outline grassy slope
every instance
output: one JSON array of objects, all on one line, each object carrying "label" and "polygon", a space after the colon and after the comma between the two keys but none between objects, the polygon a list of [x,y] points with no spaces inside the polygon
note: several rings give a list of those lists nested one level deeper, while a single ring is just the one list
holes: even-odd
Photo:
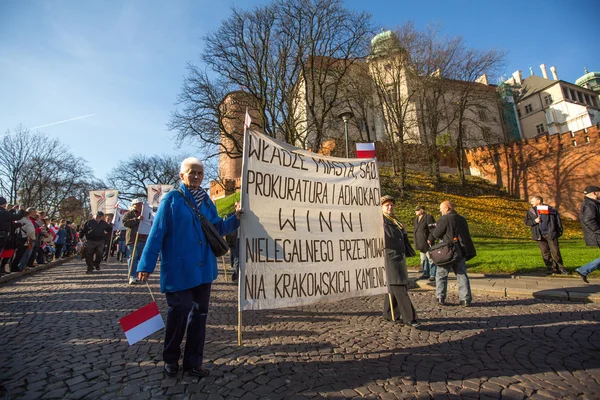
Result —
[{"label": "grassy slope", "polygon": [[[441,185],[436,188],[431,178],[424,174],[409,172],[407,178],[408,189],[404,197],[400,199],[396,187],[397,179],[389,168],[381,168],[381,179],[382,193],[396,196],[399,200],[396,205],[396,216],[407,224],[407,231],[411,232],[415,206],[421,205],[437,219],[440,215],[439,204],[444,200],[453,201],[458,212],[467,218],[478,253],[477,257],[468,263],[471,271],[476,272],[523,273],[545,270],[538,246],[531,238],[531,230],[524,223],[524,217],[529,205],[526,201],[513,198],[482,179],[469,176],[466,186],[462,187],[455,175],[443,175]],[[597,248],[586,247],[583,241],[581,227],[579,222],[566,219],[563,222],[565,229],[560,241],[565,267],[570,271],[600,256]],[[417,266],[420,262],[418,257],[408,258],[408,265]]]},{"label": "grassy slope", "polygon": [[[390,168],[380,168],[382,194],[390,194],[397,198],[395,215],[405,224],[412,240],[412,223],[415,216],[414,211],[415,206],[421,205],[437,219],[440,215],[438,206],[444,199],[453,201],[458,212],[467,218],[478,253],[477,257],[468,263],[470,271],[490,273],[524,273],[545,270],[537,244],[530,239],[530,228],[524,224],[524,217],[529,205],[526,201],[513,198],[482,179],[470,176],[465,187],[459,185],[457,177],[452,175],[443,175],[441,185],[436,188],[431,178],[424,174],[409,172],[407,178],[408,189],[404,197],[400,198],[396,189],[397,178],[393,176]],[[597,248],[586,247],[583,242],[581,227],[578,221],[564,220],[565,230],[560,242],[561,250],[566,268],[570,271],[600,256]],[[239,193],[215,201],[220,214],[224,216],[233,211],[233,205],[239,198]],[[409,266],[418,266],[420,261],[418,256],[407,259]]]}]

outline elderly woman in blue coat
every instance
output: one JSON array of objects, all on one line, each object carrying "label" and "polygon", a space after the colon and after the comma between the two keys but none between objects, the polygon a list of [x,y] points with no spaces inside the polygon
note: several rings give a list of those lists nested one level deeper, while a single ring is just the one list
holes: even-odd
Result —
[{"label": "elderly woman in blue coat", "polygon": [[169,308],[167,318],[163,356],[165,373],[170,377],[178,374],[182,340],[187,328],[187,336],[183,359],[183,369],[193,376],[204,377],[209,375],[209,371],[202,366],[210,295],[212,282],[218,277],[217,260],[205,237],[198,218],[186,200],[201,214],[215,225],[216,228],[223,236],[238,229],[240,210],[238,205],[235,214],[224,220],[219,217],[215,206],[201,186],[204,176],[204,168],[201,160],[191,157],[181,162],[180,175],[182,183],[178,190],[169,191],[163,198],[156,215],[137,269],[139,280],[146,281],[155,268],[159,254],[161,255],[160,280],[161,292],[165,293]]}]

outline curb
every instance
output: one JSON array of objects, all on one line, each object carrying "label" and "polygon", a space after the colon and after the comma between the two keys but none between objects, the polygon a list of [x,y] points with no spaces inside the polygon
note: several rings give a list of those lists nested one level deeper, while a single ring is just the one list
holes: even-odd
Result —
[{"label": "curb", "polygon": [[9,274],[6,274],[0,277],[0,285],[14,280],[19,279],[28,275],[33,274],[44,271],[53,267],[61,265],[69,261],[73,260],[76,256],[69,256],[71,257],[65,258],[38,266],[32,269],[26,270],[19,272],[13,272]]},{"label": "curb", "polygon": [[[505,287],[502,284],[497,287],[478,287],[472,284],[471,289],[473,293],[484,293],[498,295],[507,298],[523,297],[547,300],[555,300],[588,303],[592,302],[596,303],[600,303],[600,291],[594,292],[584,292],[558,285],[557,288],[536,290]],[[409,289],[413,289],[421,291],[434,291],[436,287],[429,282],[420,280],[416,278],[409,278]],[[449,289],[457,289],[457,282],[450,280],[448,284]]]}]

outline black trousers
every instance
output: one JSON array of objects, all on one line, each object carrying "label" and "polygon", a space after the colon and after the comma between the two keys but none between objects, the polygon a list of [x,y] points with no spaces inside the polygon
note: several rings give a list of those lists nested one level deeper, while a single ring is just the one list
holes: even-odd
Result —
[{"label": "black trousers", "polygon": [[187,332],[183,361],[183,368],[189,368],[201,366],[203,361],[203,354],[206,335],[206,327],[211,288],[211,283],[206,283],[193,288],[181,291],[166,293],[166,299],[169,306],[167,317],[163,355],[164,362],[170,364],[178,364],[181,353],[181,345],[185,333]]},{"label": "black trousers", "polygon": [[104,240],[98,241],[90,241],[88,240],[85,247],[86,248],[85,253],[85,258],[87,266],[88,271],[92,271],[95,266],[98,270],[99,268],[103,257],[104,245]]},{"label": "black trousers", "polygon": [[544,262],[548,270],[554,269],[560,272],[563,268],[564,269],[562,256],[559,247],[558,238],[553,238],[549,235],[542,235],[538,243]]},{"label": "black trousers", "polygon": [[416,320],[416,313],[408,294],[408,290],[406,285],[388,285],[389,294],[386,294],[384,299],[383,316],[385,319],[392,320],[392,317],[390,309],[390,294],[392,299],[392,304],[394,311],[394,316],[396,320],[401,318],[403,322],[411,322]]}]

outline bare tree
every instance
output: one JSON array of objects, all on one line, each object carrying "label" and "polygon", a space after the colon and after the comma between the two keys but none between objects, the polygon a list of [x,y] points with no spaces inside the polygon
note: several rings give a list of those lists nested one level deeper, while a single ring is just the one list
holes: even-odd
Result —
[{"label": "bare tree", "polygon": [[120,161],[118,165],[110,171],[107,177],[107,186],[119,190],[119,198],[124,200],[129,201],[137,197],[147,197],[147,186],[150,184],[170,184],[175,185],[179,180],[179,167],[182,158],[180,156],[160,155],[147,156],[142,154],[138,154],[125,161]]},{"label": "bare tree", "polygon": [[[366,40],[370,32],[370,17],[365,13],[357,13],[344,8],[340,0],[276,0],[270,4],[247,11],[233,9],[232,14],[219,28],[204,38],[205,46],[201,59],[208,71],[204,71],[192,65],[178,100],[179,109],[173,113],[169,127],[176,131],[179,143],[189,139],[208,153],[223,152],[233,157],[241,156],[242,139],[237,125],[224,122],[231,116],[224,112],[221,103],[228,93],[241,90],[247,93],[251,108],[258,109],[260,124],[266,134],[306,148],[318,149],[325,136],[332,111],[338,101],[339,84],[355,60],[366,55]],[[231,147],[222,146],[220,134],[234,143]]]}]

